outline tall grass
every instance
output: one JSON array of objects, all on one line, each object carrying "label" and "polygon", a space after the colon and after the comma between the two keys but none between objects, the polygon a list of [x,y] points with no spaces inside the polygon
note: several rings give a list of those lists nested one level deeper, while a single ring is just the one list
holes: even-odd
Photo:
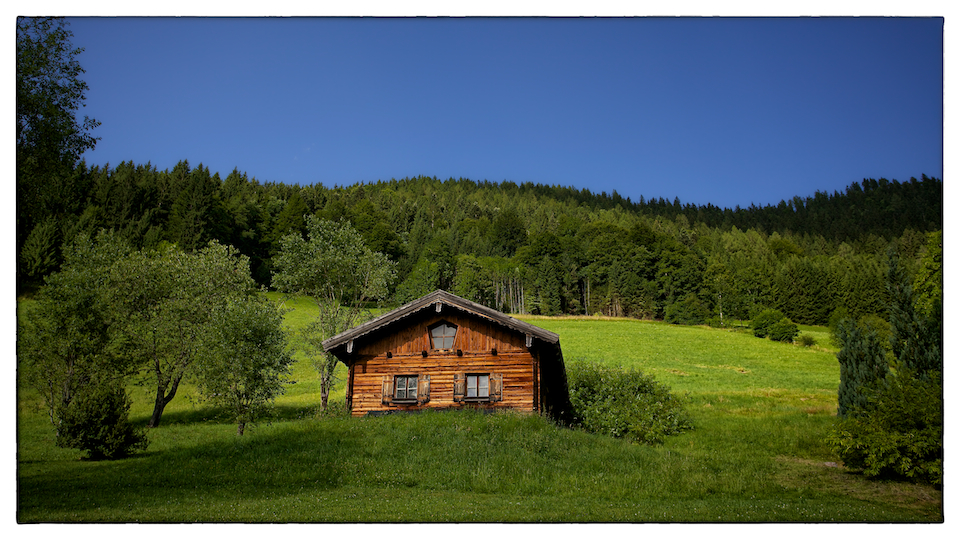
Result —
[{"label": "tall grass", "polygon": [[[149,432],[151,445],[143,455],[113,462],[81,461],[77,451],[55,448],[51,428],[35,392],[21,387],[18,398],[18,520],[22,522],[399,522],[647,522],[938,521],[942,519],[941,493],[913,485],[888,482],[871,483],[825,463],[833,460],[823,440],[835,413],[838,366],[830,353],[760,340],[746,334],[632,321],[589,321],[544,318],[533,323],[559,333],[565,357],[639,367],[684,396],[696,428],[659,446],[647,446],[557,427],[538,415],[438,412],[359,419],[317,415],[318,389],[310,362],[300,356],[295,373],[296,381],[278,401],[275,421],[261,424],[240,437],[220,412],[192,399],[189,387],[169,405],[163,425]],[[150,413],[146,391],[133,387],[133,421],[145,423]],[[292,328],[306,320],[301,305],[286,318]]]}]

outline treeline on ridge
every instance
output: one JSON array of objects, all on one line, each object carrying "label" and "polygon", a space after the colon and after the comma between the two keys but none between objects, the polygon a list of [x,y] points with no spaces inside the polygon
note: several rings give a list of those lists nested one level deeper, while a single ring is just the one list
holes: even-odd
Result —
[{"label": "treeline on ridge", "polygon": [[905,182],[868,180],[851,184],[844,192],[822,193],[762,207],[725,209],[655,199],[634,201],[620,196],[567,187],[421,177],[333,187],[261,182],[235,170],[223,178],[202,165],[193,168],[184,160],[170,170],[126,162],[115,167],[78,164],[70,172],[38,181],[31,191],[18,190],[17,240],[19,292],[28,292],[59,267],[61,247],[79,233],[114,229],[140,250],[172,243],[187,251],[199,249],[212,240],[232,246],[250,258],[253,277],[260,284],[270,286],[273,258],[284,235],[305,229],[305,215],[350,222],[371,249],[384,253],[398,264],[398,279],[392,289],[392,302],[402,303],[439,288],[508,312],[552,314],[600,314],[662,319],[679,323],[716,323],[748,318],[760,308],[776,308],[798,323],[825,323],[833,309],[843,306],[851,316],[883,315],[887,304],[883,278],[887,248],[894,246],[909,269],[921,258],[928,232],[942,229],[942,180],[925,176]]}]

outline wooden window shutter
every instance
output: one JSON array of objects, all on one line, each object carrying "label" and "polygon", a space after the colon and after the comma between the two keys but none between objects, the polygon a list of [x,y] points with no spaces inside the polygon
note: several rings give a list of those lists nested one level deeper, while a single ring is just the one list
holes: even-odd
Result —
[{"label": "wooden window shutter", "polygon": [[389,375],[384,375],[382,381],[382,404],[390,405],[393,401],[394,395],[394,378]]},{"label": "wooden window shutter", "polygon": [[489,400],[493,402],[502,401],[502,390],[503,386],[502,379],[502,374],[498,373],[490,374],[489,383]]},{"label": "wooden window shutter", "polygon": [[419,406],[430,401],[430,375],[423,375],[418,378],[417,395],[417,402]]},{"label": "wooden window shutter", "polygon": [[453,402],[463,402],[466,392],[466,378],[465,374],[461,373],[454,374],[453,397]]}]

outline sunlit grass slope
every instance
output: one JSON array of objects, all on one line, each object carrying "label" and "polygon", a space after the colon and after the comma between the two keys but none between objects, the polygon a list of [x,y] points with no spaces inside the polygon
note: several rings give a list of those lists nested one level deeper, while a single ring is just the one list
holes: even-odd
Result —
[{"label": "sunlit grass slope", "polygon": [[564,357],[567,362],[583,360],[636,368],[652,375],[678,392],[689,394],[695,405],[702,408],[722,401],[737,404],[739,413],[803,410],[807,412],[829,415],[835,412],[837,387],[839,382],[839,365],[834,355],[820,348],[806,348],[756,338],[747,333],[624,319],[602,321],[570,318],[541,318],[528,321],[559,334]]}]

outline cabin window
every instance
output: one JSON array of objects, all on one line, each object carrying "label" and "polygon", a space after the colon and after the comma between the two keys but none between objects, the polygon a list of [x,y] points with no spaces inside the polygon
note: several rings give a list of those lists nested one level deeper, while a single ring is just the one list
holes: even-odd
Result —
[{"label": "cabin window", "polygon": [[397,376],[395,380],[395,400],[399,401],[408,400],[415,401],[417,396],[417,387],[418,377],[414,375],[415,376]]},{"label": "cabin window", "polygon": [[447,322],[443,322],[430,328],[430,333],[433,349],[452,349],[454,345],[455,335],[456,337],[457,327]]},{"label": "cabin window", "polygon": [[471,401],[476,402],[494,402],[502,400],[502,373],[459,373],[454,375],[454,394],[453,398],[455,402]]},{"label": "cabin window", "polygon": [[386,405],[401,404],[412,404],[421,405],[430,401],[430,375],[400,375],[396,376],[384,375],[382,386],[382,403]]},{"label": "cabin window", "polygon": [[477,398],[489,398],[489,374],[484,374],[480,375],[476,374],[468,374],[466,377],[466,399]]}]

